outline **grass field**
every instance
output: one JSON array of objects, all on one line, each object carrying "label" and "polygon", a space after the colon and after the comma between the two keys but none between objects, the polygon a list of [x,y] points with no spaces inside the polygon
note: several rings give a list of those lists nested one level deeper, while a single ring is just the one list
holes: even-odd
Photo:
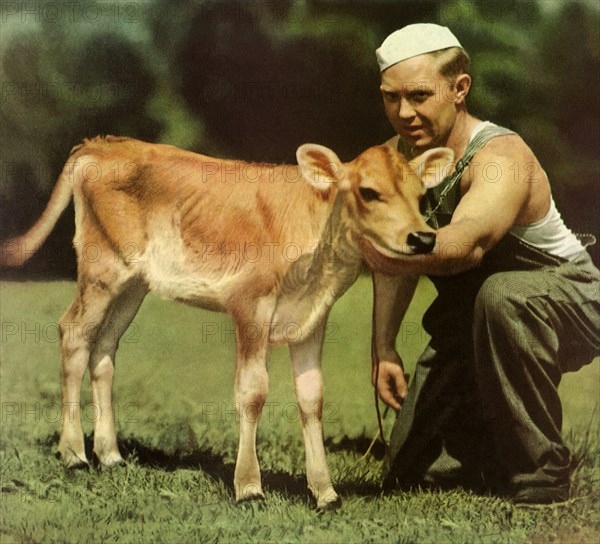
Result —
[{"label": "grass field", "polygon": [[[565,415],[564,432],[572,451],[583,458],[573,477],[575,498],[565,505],[526,509],[496,498],[478,496],[465,491],[381,493],[381,461],[372,455],[360,460],[377,428],[370,384],[370,279],[363,278],[333,307],[324,350],[325,407],[324,422],[329,463],[336,487],[345,502],[339,512],[317,514],[305,487],[303,447],[286,348],[274,348],[269,361],[270,393],[259,429],[258,448],[267,500],[262,504],[235,505],[232,489],[237,433],[233,404],[234,345],[231,323],[223,316],[148,297],[135,321],[120,343],[114,389],[119,440],[128,462],[112,470],[65,471],[54,456],[58,441],[60,396],[57,321],[75,293],[73,282],[5,283],[1,285],[2,338],[1,343],[1,543],[106,542],[256,542],[541,543],[595,544],[599,542],[600,468],[597,401],[600,396],[600,367],[598,360],[575,375],[566,375],[561,386]],[[426,283],[401,332],[398,345],[410,371],[426,339],[417,323],[420,313],[433,294]],[[85,432],[90,436],[94,414],[87,387],[83,397]],[[392,415],[384,422],[389,429]]]}]

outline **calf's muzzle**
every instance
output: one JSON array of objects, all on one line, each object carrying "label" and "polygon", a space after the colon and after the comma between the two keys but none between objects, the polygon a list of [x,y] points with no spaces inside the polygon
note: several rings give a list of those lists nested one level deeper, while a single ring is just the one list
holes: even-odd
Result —
[{"label": "calf's muzzle", "polygon": [[436,236],[435,232],[417,232],[408,233],[407,240],[407,244],[415,254],[423,254],[432,252],[434,248],[436,240]]}]

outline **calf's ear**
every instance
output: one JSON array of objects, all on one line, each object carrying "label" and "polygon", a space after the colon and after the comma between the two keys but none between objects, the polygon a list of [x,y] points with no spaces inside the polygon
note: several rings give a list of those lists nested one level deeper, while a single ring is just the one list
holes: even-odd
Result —
[{"label": "calf's ear", "polygon": [[330,148],[316,144],[303,144],[297,149],[296,156],[299,167],[300,166],[303,176],[308,183],[319,190],[326,191],[331,188],[333,184],[338,184],[338,188],[343,190],[347,189],[345,181],[346,177],[343,172],[344,167],[337,155]]},{"label": "calf's ear", "polygon": [[442,181],[449,172],[454,160],[454,151],[448,148],[442,147],[438,147],[426,151],[411,161],[410,164],[414,170],[421,179],[425,187],[428,189],[435,187]]}]

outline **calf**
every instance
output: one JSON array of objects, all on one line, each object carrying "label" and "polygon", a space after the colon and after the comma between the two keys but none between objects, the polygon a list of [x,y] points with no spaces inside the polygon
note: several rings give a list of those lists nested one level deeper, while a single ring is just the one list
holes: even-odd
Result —
[{"label": "calf", "polygon": [[99,416],[94,423],[94,452],[102,464],[109,467],[122,461],[116,438],[111,396],[115,354],[119,339],[133,319],[148,291],[195,306],[226,312],[235,323],[237,350],[234,402],[239,413],[239,444],[234,479],[236,499],[240,501],[263,497],[255,444],[257,425],[268,390],[265,356],[269,343],[288,343],[305,444],[308,485],[320,509],[335,508],[341,502],[333,487],[326,462],[322,428],[322,380],[320,363],[323,333],[329,311],[336,299],[355,281],[362,261],[356,236],[365,236],[385,254],[412,254],[432,251],[436,238],[419,213],[418,203],[426,188],[434,185],[440,168],[453,160],[452,152],[444,148],[430,149],[410,164],[392,147],[374,146],[349,163],[342,164],[334,152],[320,145],[304,144],[297,151],[298,166],[253,164],[215,159],[164,145],[155,145],[132,139],[108,136],[86,140],[74,148],[60,176],[46,210],[28,233],[1,244],[1,262],[6,266],[20,266],[43,242],[74,195],[76,229],[74,243],[78,256],[78,281],[76,298],[61,319],[62,391],[63,413],[59,452],[66,467],[87,465],[80,415],[80,390],[85,370],[89,369],[93,397]]}]

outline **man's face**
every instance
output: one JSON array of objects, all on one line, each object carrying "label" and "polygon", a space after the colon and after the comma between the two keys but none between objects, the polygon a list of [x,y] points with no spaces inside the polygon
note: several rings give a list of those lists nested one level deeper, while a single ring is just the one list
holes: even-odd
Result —
[{"label": "man's face", "polygon": [[444,145],[453,126],[456,116],[456,89],[439,72],[439,59],[429,55],[421,55],[400,62],[383,71],[381,78],[381,90],[386,114],[392,126],[400,136],[415,148],[425,149]]}]

